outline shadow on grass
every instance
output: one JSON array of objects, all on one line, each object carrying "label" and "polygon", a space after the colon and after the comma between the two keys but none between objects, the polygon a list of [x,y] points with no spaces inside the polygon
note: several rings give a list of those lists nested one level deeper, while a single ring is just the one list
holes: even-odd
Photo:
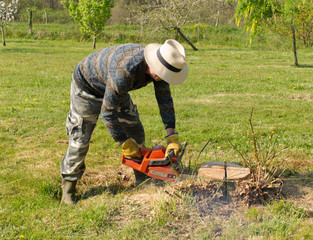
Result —
[{"label": "shadow on grass", "polygon": [[105,192],[108,192],[114,195],[118,195],[117,194],[122,192],[127,191],[130,189],[133,189],[135,186],[126,187],[121,184],[114,184],[114,185],[107,186],[109,187],[103,186],[93,187],[84,192],[79,195],[78,196],[77,200],[86,200],[86,199],[100,195],[101,195]]},{"label": "shadow on grass", "polygon": [[13,40],[9,42],[8,41],[6,46],[4,47],[0,47],[0,52],[7,53],[44,53],[55,54],[59,54],[59,51],[55,51],[51,48],[55,47],[55,43],[45,43],[44,41],[26,40]]},{"label": "shadow on grass", "polygon": [[313,68],[313,65],[301,64],[297,67],[302,68]]},{"label": "shadow on grass", "polygon": [[[134,189],[135,187],[134,185],[127,187],[117,183],[117,184],[112,185],[108,186],[104,186],[92,187],[85,191],[82,191],[75,196],[76,200],[75,202],[77,202],[81,200],[85,200],[96,196],[101,195],[106,192],[108,192],[112,194],[112,195],[116,195],[122,192],[128,191]],[[53,198],[59,200],[61,200],[62,196],[62,188],[60,183],[59,187],[51,187],[49,184],[49,189],[48,190],[44,189],[42,192],[49,195]]]},{"label": "shadow on grass", "polygon": [[155,179],[149,178],[151,179],[148,179],[140,185],[136,186],[133,184],[129,186],[125,186],[121,183],[117,183],[112,185],[107,186],[103,186],[93,187],[84,192],[83,192],[77,196],[77,201],[84,200],[100,195],[101,195],[106,192],[108,192],[113,195],[115,195],[120,194],[124,192],[128,192],[132,191],[141,187],[146,187],[150,185],[165,186],[166,184],[167,183],[161,180]]},{"label": "shadow on grass", "polygon": [[282,196],[285,198],[300,198],[308,194],[308,190],[311,192],[313,189],[313,172],[308,172],[304,174],[296,173],[298,172],[293,172],[293,174],[289,174],[287,173],[284,177],[284,174],[281,178],[283,182],[282,192]]},{"label": "shadow on grass", "polygon": [[15,40],[11,39],[13,40],[9,39],[11,40],[5,42],[8,44],[13,43],[17,44],[24,43],[36,43],[34,44],[38,43],[38,41],[31,39],[23,39]]},{"label": "shadow on grass", "polygon": [[1,52],[10,53],[20,53],[18,54],[23,53],[40,53],[44,52],[38,49],[32,48],[27,48],[11,47],[5,47],[7,48],[3,48],[2,47]]}]

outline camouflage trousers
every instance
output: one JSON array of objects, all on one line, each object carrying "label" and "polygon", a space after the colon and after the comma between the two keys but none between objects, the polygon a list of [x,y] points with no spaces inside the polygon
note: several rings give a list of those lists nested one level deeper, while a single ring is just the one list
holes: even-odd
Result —
[{"label": "camouflage trousers", "polygon": [[[101,108],[103,99],[90,94],[84,91],[76,84],[75,80],[72,80],[71,91],[71,99],[70,110],[67,117],[66,124],[66,128],[69,141],[68,149],[61,163],[61,177],[70,181],[79,180],[82,176],[86,168],[85,163],[85,158],[89,148],[89,145],[92,133],[96,125],[98,118],[101,113]],[[136,106],[132,102],[129,97],[123,104],[125,106],[129,106],[129,111],[121,113],[120,108],[115,111],[121,125],[127,136],[136,141],[140,147],[144,147],[145,137],[144,129],[139,119],[139,115]]]}]

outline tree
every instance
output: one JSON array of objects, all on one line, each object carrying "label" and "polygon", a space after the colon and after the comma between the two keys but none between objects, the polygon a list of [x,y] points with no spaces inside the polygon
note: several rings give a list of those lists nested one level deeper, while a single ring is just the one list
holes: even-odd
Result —
[{"label": "tree", "polygon": [[175,31],[175,40],[179,34],[191,45],[194,50],[198,50],[197,49],[180,30],[181,27],[186,24],[189,19],[190,21],[191,13],[197,10],[194,6],[201,1],[199,0],[137,0],[135,5],[130,6],[130,11],[136,16],[143,30],[143,24],[146,23],[154,28],[156,32],[161,26],[168,31]]},{"label": "tree", "polygon": [[107,21],[111,15],[111,9],[114,5],[113,0],[79,0],[79,2],[72,0],[67,1],[62,1],[63,6],[69,10],[69,14],[75,21],[79,23],[80,30],[82,34],[89,37],[93,37],[93,48],[96,49],[96,40],[99,35],[103,29]]},{"label": "tree", "polygon": [[59,0],[44,0],[46,7],[53,9],[62,9],[62,5]]},{"label": "tree", "polygon": [[176,40],[179,33],[183,38],[185,40],[189,43],[194,50],[198,50],[181,31],[181,27],[187,23],[190,19],[192,13],[197,11],[196,5],[201,2],[198,0],[171,0],[167,1],[165,0],[161,0],[161,6],[154,11],[154,15],[166,30],[175,30],[175,38]]},{"label": "tree", "polygon": [[[237,24],[239,25],[242,18],[246,20],[245,24],[251,35],[250,42],[251,44],[253,36],[264,26],[271,27],[275,26],[278,24],[283,24],[287,26],[290,30],[292,36],[293,42],[293,48],[295,63],[298,67],[298,63],[296,47],[296,29],[299,24],[302,24],[300,19],[304,20],[299,16],[303,15],[302,8],[311,9],[311,14],[313,10],[312,4],[313,0],[234,0],[238,3],[235,16],[236,16]],[[305,18],[309,21],[311,21],[311,18]]]},{"label": "tree", "polygon": [[3,46],[6,46],[5,37],[4,27],[11,21],[14,20],[14,15],[17,11],[17,8],[18,0],[14,0],[10,1],[0,1],[0,21],[2,37]]},{"label": "tree", "polygon": [[299,8],[300,0],[289,0],[285,1],[285,7],[284,5],[283,15],[285,19],[286,22],[290,24],[291,32],[292,30],[293,48],[294,54],[295,66],[299,67],[298,61],[296,47],[296,35],[295,31],[296,23],[295,18],[297,17],[295,16],[299,14]]},{"label": "tree", "polygon": [[32,14],[32,9],[30,8],[26,9],[28,10],[28,15],[29,13],[28,18],[28,22],[29,30],[29,34],[32,35],[32,21],[33,23]]},{"label": "tree", "polygon": [[301,40],[305,46],[313,46],[313,4],[304,4],[301,6],[299,6],[300,12],[297,16],[296,20],[297,24],[297,31],[299,40]]},{"label": "tree", "polygon": [[197,4],[197,12],[196,10],[194,16],[190,16],[194,19],[197,19],[203,23],[207,23],[213,26],[226,25],[232,24],[235,7],[235,3],[232,3],[226,0],[201,0],[199,4]]},{"label": "tree", "polygon": [[157,6],[159,6],[159,1],[157,0],[136,0],[134,1],[128,5],[128,9],[130,13],[130,19],[131,23],[135,24],[139,24],[141,28],[141,37],[143,37],[144,27],[145,25],[149,23],[149,16],[151,15],[151,11]]},{"label": "tree", "polygon": [[22,10],[22,11],[28,8],[36,9],[37,10],[41,10],[45,8],[49,8],[55,10],[60,9],[58,10],[62,10],[63,9],[63,5],[61,4],[60,0],[19,0],[19,11]]}]

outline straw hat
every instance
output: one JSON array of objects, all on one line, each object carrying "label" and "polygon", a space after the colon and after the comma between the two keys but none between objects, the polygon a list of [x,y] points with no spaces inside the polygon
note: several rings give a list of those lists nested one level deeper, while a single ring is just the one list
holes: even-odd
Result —
[{"label": "straw hat", "polygon": [[182,83],[187,77],[188,69],[186,63],[186,59],[184,47],[180,43],[172,39],[170,39],[165,41],[163,45],[155,43],[148,44],[145,48],[144,52],[144,56],[147,63],[150,68],[161,78],[165,81],[171,84],[176,85]]}]

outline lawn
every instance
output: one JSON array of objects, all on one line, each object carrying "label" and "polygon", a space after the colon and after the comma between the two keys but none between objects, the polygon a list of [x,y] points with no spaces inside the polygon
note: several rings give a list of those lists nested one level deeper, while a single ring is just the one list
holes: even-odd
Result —
[{"label": "lawn", "polygon": [[[78,185],[79,202],[74,206],[59,205],[61,195],[59,165],[67,148],[65,121],[69,106],[71,74],[77,63],[84,57],[93,52],[90,42],[55,40],[14,39],[8,38],[6,47],[0,47],[0,233],[1,239],[196,239],[313,239],[313,196],[312,192],[313,170],[313,117],[312,113],[313,89],[312,75],[313,57],[311,49],[299,49],[299,68],[294,67],[292,51],[284,49],[259,49],[206,44],[199,44],[199,51],[194,51],[185,42],[189,72],[188,79],[182,84],[171,88],[176,110],[177,126],[181,141],[189,141],[183,163],[190,163],[196,167],[203,162],[216,160],[243,163],[240,156],[229,143],[248,154],[253,152],[249,117],[254,106],[253,123],[257,139],[267,141],[272,134],[278,143],[275,147],[283,149],[278,157],[283,160],[284,198],[264,205],[246,206],[234,200],[227,202],[212,201],[204,205],[191,194],[179,192],[180,196],[166,194],[174,189],[171,184],[148,184],[134,188],[132,170],[121,164],[121,151],[100,120],[95,130],[87,159],[87,171]],[[164,138],[165,134],[154,96],[153,85],[130,93],[137,107],[146,132],[146,145],[165,144]],[[108,47],[109,43],[98,42],[97,48]],[[210,142],[198,159],[199,153],[206,142]]]}]

